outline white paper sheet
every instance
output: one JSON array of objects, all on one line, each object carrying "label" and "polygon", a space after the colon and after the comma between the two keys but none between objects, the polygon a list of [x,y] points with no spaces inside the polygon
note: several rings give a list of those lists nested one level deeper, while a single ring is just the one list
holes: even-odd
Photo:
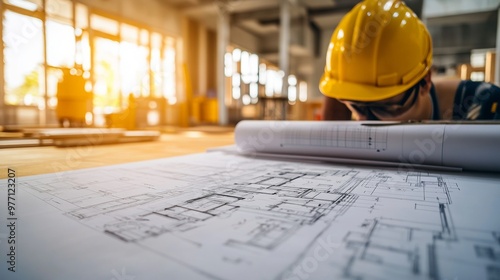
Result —
[{"label": "white paper sheet", "polygon": [[291,155],[301,155],[397,162],[410,167],[414,164],[455,167],[467,170],[492,171],[500,171],[500,124],[395,124],[375,122],[333,121],[329,122],[301,121],[241,121],[235,129],[235,141],[241,152],[251,154],[255,152],[262,153],[277,153]]},{"label": "white paper sheet", "polygon": [[3,260],[0,266],[0,279],[399,279],[497,279],[500,269],[500,222],[499,218],[500,176],[495,174],[467,173],[405,172],[389,169],[257,159],[218,152],[106,167],[18,178],[16,197],[16,273],[7,270],[8,237],[5,180],[0,181],[1,204],[0,251]]}]

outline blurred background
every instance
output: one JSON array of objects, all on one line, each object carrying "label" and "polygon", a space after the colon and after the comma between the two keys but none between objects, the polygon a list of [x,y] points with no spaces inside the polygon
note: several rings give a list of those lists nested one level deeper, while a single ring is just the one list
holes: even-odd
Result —
[{"label": "blurred background", "polygon": [[[129,129],[142,129],[162,127],[189,127],[203,125],[230,126],[244,119],[319,120],[322,98],[317,86],[325,64],[325,56],[332,32],[344,14],[357,4],[358,0],[73,0],[3,0],[0,5],[2,16],[1,29],[0,106],[0,126],[5,127],[113,127]],[[433,37],[434,59],[434,78],[458,77],[499,83],[498,59],[495,55],[500,46],[499,0],[404,0],[426,24]]]}]

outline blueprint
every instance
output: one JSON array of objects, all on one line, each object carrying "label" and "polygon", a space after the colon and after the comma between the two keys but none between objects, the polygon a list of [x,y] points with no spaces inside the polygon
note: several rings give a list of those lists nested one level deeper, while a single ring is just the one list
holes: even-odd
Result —
[{"label": "blueprint", "polygon": [[[293,279],[500,279],[500,204],[500,175],[490,173],[428,172],[309,162],[268,160],[215,152],[180,157],[19,178],[17,197],[17,272],[7,270],[7,226],[0,227],[0,279]],[[0,218],[4,224],[7,220],[5,211],[1,209]],[[0,198],[4,207],[6,192],[2,189]]]},{"label": "blueprint", "polygon": [[330,159],[334,158],[366,160],[404,164],[411,167],[422,164],[426,165],[452,167],[467,170],[500,172],[499,142],[500,138],[500,122],[432,122],[416,123],[357,121],[276,121],[244,120],[238,123],[235,129],[235,143],[241,152],[249,154],[259,153],[310,156],[320,156]]}]

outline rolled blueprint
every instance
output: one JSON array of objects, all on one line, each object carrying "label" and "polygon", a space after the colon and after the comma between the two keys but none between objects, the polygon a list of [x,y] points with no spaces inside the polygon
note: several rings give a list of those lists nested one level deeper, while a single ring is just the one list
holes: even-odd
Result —
[{"label": "rolled blueprint", "polygon": [[500,171],[500,123],[410,123],[334,121],[242,121],[236,126],[235,133],[236,146],[241,153],[278,154],[283,155],[308,156],[391,162],[409,165],[425,165],[454,167],[466,170],[485,171]]}]

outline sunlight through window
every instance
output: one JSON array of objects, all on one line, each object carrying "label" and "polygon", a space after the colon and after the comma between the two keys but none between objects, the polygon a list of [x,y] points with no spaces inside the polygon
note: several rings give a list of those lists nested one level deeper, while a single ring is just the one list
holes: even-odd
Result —
[{"label": "sunlight through window", "polygon": [[7,10],[4,14],[4,28],[3,32],[4,50],[4,58],[5,100],[6,104],[23,105],[36,104],[43,101],[43,87],[44,83],[43,58],[43,32],[41,20],[11,12]]}]

